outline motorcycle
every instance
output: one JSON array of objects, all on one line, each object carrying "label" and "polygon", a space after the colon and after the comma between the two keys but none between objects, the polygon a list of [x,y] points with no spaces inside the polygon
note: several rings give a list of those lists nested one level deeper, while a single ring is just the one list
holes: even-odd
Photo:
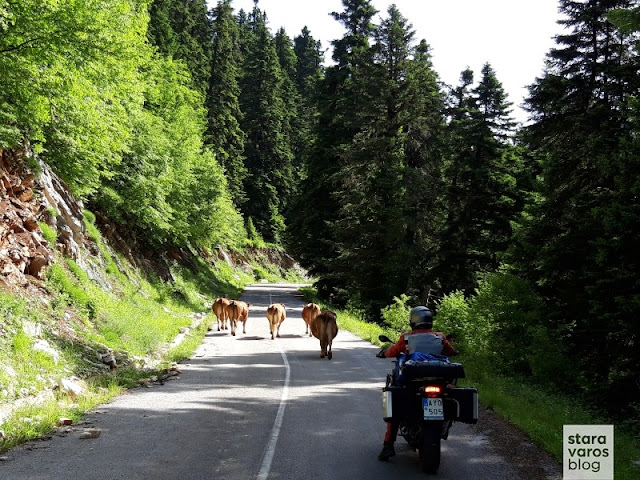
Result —
[{"label": "motorcycle", "polygon": [[[441,440],[447,440],[451,425],[456,421],[471,424],[477,423],[478,417],[477,389],[472,387],[457,387],[457,379],[465,377],[463,364],[450,362],[447,357],[416,353],[407,355],[402,354],[395,361],[395,367],[391,373],[387,375],[386,384],[383,390],[383,421],[399,424],[398,433],[405,439],[412,451],[418,450],[423,472],[435,474],[440,466],[441,452]],[[379,341],[393,343],[386,335],[379,335]],[[376,356],[383,356],[384,348]]]}]

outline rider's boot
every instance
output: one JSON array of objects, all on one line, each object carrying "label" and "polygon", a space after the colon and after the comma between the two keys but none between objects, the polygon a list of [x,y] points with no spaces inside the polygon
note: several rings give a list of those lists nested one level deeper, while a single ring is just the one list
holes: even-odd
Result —
[{"label": "rider's boot", "polygon": [[383,449],[382,450],[378,456],[378,459],[382,461],[387,461],[390,457],[395,456],[394,442],[385,441],[383,445]]}]

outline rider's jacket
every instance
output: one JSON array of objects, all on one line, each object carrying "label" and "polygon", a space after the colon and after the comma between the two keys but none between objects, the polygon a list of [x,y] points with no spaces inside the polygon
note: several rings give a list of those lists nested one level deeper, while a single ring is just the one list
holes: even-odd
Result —
[{"label": "rider's jacket", "polygon": [[417,329],[403,333],[395,344],[389,347],[385,351],[385,356],[388,358],[396,357],[399,353],[412,353],[415,351],[426,353],[450,356],[457,355],[457,351],[442,332],[435,332],[431,329]]}]

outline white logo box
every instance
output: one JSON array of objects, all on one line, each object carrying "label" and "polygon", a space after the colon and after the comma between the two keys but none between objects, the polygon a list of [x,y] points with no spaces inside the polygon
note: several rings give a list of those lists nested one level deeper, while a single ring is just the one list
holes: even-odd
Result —
[{"label": "white logo box", "polygon": [[563,480],[614,480],[614,425],[563,425]]}]

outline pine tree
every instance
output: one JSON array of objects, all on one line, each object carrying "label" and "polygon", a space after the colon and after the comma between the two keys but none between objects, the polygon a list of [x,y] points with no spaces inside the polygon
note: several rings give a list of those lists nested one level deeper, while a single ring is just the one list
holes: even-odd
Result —
[{"label": "pine tree", "polygon": [[311,105],[311,99],[315,96],[318,82],[322,79],[322,69],[323,55],[321,42],[315,40],[306,26],[302,30],[300,35],[294,37],[294,52],[296,55],[295,80],[298,90],[306,104]]},{"label": "pine tree", "polygon": [[149,23],[147,33],[150,43],[158,48],[161,53],[168,56],[174,57],[178,51],[179,47],[179,38],[172,25],[172,10],[173,0],[153,0],[149,6]]},{"label": "pine tree", "polygon": [[244,116],[241,125],[247,136],[245,150],[247,167],[249,175],[245,183],[248,200],[243,210],[247,217],[252,219],[257,230],[266,241],[279,242],[285,229],[282,212],[286,206],[292,180],[292,151],[290,134],[289,115],[286,111],[283,95],[284,75],[280,66],[273,38],[266,24],[266,16],[256,6],[243,33],[246,41],[241,89],[241,108]]},{"label": "pine tree", "polygon": [[154,0],[149,7],[150,19],[148,34],[150,41],[164,54],[184,61],[188,66],[192,79],[194,87],[204,94],[207,90],[209,82],[211,59],[211,26],[208,16],[207,4],[205,0],[185,0],[181,1],[163,0]]},{"label": "pine tree", "polygon": [[332,14],[334,18],[343,24],[347,31],[342,38],[332,42],[334,48],[333,57],[335,64],[326,69],[325,75],[318,88],[318,116],[316,140],[309,155],[306,178],[302,182],[301,195],[296,202],[295,209],[296,215],[291,222],[289,246],[305,268],[318,277],[317,287],[320,294],[336,303],[346,304],[348,300],[348,277],[344,272],[348,269],[348,265],[340,265],[340,256],[334,228],[340,206],[336,194],[344,188],[337,175],[340,171],[341,151],[359,131],[358,112],[365,108],[365,80],[359,80],[358,68],[364,63],[371,64],[372,53],[369,44],[374,27],[371,21],[376,12],[369,0],[343,0],[344,11]]},{"label": "pine tree", "polygon": [[452,106],[450,110],[448,159],[444,171],[446,190],[443,206],[446,212],[446,221],[441,225],[439,263],[434,266],[434,274],[444,294],[456,290],[463,290],[469,293],[477,286],[476,276],[482,272],[493,271],[497,268],[512,236],[511,223],[518,217],[516,179],[522,164],[510,141],[514,124],[510,116],[510,107],[503,88],[490,65],[486,63],[482,70],[482,76],[477,86],[473,89],[474,73],[468,69],[462,72],[460,85],[452,93]]},{"label": "pine tree", "polygon": [[542,161],[541,201],[530,210],[518,261],[522,271],[538,284],[549,301],[549,317],[558,327],[584,378],[579,383],[589,394],[606,395],[608,407],[626,410],[639,393],[631,372],[640,358],[631,352],[639,341],[637,324],[638,306],[637,268],[639,247],[637,237],[630,233],[637,228],[637,181],[638,155],[631,100],[640,86],[638,53],[633,50],[636,38],[620,33],[605,17],[613,9],[630,7],[634,2],[617,0],[580,2],[561,0],[560,10],[567,17],[561,22],[569,32],[556,37],[557,46],[548,54],[546,71],[531,87],[527,103],[535,121],[527,130],[527,142]]},{"label": "pine tree", "polygon": [[[305,146],[303,142],[309,138],[302,135],[305,128],[304,119],[301,115],[302,111],[301,95],[297,88],[295,81],[296,76],[297,58],[293,47],[293,43],[282,27],[277,32],[274,39],[276,52],[283,75],[282,91],[281,95],[284,103],[284,109],[287,117],[285,125],[289,127],[289,131],[285,133],[290,140],[293,158],[291,164],[292,181],[289,189],[288,197],[294,195],[302,174],[302,157]],[[289,197],[282,204],[281,210],[283,214],[289,202]]]},{"label": "pine tree", "polygon": [[294,73],[294,79],[298,94],[299,107],[297,111],[295,151],[296,158],[295,162],[298,185],[305,176],[305,165],[308,159],[309,151],[315,140],[314,133],[318,118],[317,99],[318,86],[323,76],[321,43],[313,38],[305,26],[299,36],[294,37],[294,52],[296,56],[296,63]]},{"label": "pine tree", "polygon": [[339,265],[346,267],[344,274],[350,280],[350,294],[375,317],[382,307],[390,303],[393,297],[405,293],[408,283],[407,269],[410,263],[406,210],[407,199],[406,174],[407,167],[404,152],[407,119],[412,115],[412,106],[406,103],[407,74],[411,60],[413,32],[406,20],[393,5],[388,12],[388,16],[374,31],[375,46],[371,50],[372,63],[359,65],[358,69],[362,101],[354,115],[359,119],[361,130],[342,150],[339,176],[342,186],[336,197],[340,200],[339,219],[334,225],[341,255]]},{"label": "pine tree", "polygon": [[406,105],[411,106],[408,110],[411,114],[407,121],[404,152],[407,166],[405,183],[407,190],[407,241],[412,251],[411,263],[408,267],[409,283],[407,293],[418,299],[420,303],[434,306],[434,292],[441,292],[437,278],[432,269],[437,262],[440,243],[438,233],[442,230],[447,211],[443,206],[444,189],[443,170],[443,151],[446,144],[444,106],[445,96],[441,89],[439,80],[432,63],[430,48],[427,42],[423,38],[413,53],[413,61],[408,65],[407,78]]},{"label": "pine tree", "polygon": [[210,84],[207,98],[208,116],[207,138],[218,160],[225,170],[232,198],[236,206],[241,207],[246,201],[244,185],[247,174],[247,169],[244,163],[244,148],[246,137],[240,126],[242,115],[240,108],[240,84],[239,86],[241,56],[239,51],[237,26],[232,11],[229,0],[219,2],[213,12],[214,34]]}]

